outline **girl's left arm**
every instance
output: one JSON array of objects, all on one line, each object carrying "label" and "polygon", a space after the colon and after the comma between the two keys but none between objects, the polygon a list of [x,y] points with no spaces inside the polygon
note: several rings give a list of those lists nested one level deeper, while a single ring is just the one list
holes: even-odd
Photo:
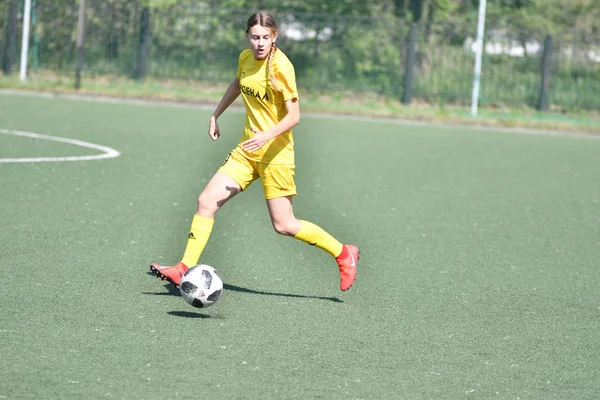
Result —
[{"label": "girl's left arm", "polygon": [[294,98],[285,102],[287,113],[276,125],[264,132],[259,131],[254,127],[250,127],[255,134],[255,136],[245,141],[241,145],[245,151],[252,152],[258,150],[268,141],[291,129],[300,123],[300,109],[298,99]]}]

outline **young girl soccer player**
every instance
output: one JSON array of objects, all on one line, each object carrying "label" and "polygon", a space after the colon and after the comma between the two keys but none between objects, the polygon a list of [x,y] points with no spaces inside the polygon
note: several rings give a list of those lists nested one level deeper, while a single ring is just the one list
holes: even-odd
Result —
[{"label": "young girl soccer player", "polygon": [[239,57],[237,75],[227,90],[209,121],[208,135],[214,140],[220,137],[218,118],[234,101],[241,93],[246,110],[245,126],[240,143],[227,157],[224,163],[211,179],[199,197],[197,211],[193,218],[186,248],[181,262],[173,266],[151,265],[150,270],[153,274],[178,286],[185,270],[196,265],[211,233],[216,212],[230,199],[245,189],[255,180],[260,178],[273,227],[277,233],[289,236],[320,248],[332,255],[337,262],[340,274],[340,288],[344,291],[350,288],[355,279],[359,252],[357,246],[341,243],[321,228],[309,222],[296,219],[293,212],[292,197],[297,194],[294,179],[294,143],[291,129],[299,123],[300,113],[294,67],[286,56],[275,44],[278,34],[276,22],[269,13],[259,12],[251,16],[247,22],[246,35],[250,48],[242,51]]}]

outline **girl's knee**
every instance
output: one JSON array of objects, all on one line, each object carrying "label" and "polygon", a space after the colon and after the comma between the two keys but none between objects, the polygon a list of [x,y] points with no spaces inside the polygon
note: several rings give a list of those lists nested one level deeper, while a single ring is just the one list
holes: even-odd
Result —
[{"label": "girl's knee", "polygon": [[300,228],[300,221],[294,218],[291,218],[286,220],[272,221],[273,229],[279,234],[287,236],[295,236],[298,232]]},{"label": "girl's knee", "polygon": [[219,208],[216,201],[211,194],[204,191],[199,195],[198,200],[198,213],[202,215],[205,214],[214,214]]},{"label": "girl's knee", "polygon": [[294,236],[291,232],[290,225],[287,221],[273,221],[272,225],[273,225],[274,230],[279,234],[287,236]]}]

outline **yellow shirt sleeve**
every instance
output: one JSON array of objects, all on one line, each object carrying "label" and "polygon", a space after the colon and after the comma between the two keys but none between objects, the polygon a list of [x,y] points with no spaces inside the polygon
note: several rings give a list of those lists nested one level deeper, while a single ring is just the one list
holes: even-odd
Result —
[{"label": "yellow shirt sleeve", "polygon": [[248,56],[251,51],[250,49],[244,49],[240,54],[238,58],[238,65],[236,77],[239,79],[241,78],[241,74],[243,67],[243,65]]},{"label": "yellow shirt sleeve", "polygon": [[280,52],[278,52],[281,56],[278,58],[274,75],[283,96],[283,102],[294,99],[298,99],[298,94],[296,82],[295,70],[293,65],[287,57]]}]

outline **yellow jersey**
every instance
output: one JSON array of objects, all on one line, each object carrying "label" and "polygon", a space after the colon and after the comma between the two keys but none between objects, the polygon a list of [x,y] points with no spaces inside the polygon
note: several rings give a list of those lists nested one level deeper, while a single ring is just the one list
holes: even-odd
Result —
[{"label": "yellow jersey", "polygon": [[[251,50],[247,48],[239,55],[237,76],[240,83],[240,90],[246,110],[246,117],[244,130],[241,138],[240,143],[254,136],[251,127],[263,132],[277,124],[287,113],[285,102],[292,99],[298,99],[294,67],[285,54],[278,48],[275,53],[271,64],[271,72],[275,77],[279,90],[275,90],[271,84],[268,72],[268,57],[263,60],[256,60]],[[235,150],[242,153],[247,159],[258,162],[276,164],[294,164],[294,146],[292,130],[288,130],[268,142],[260,149],[252,153],[244,151],[239,144]]]}]

